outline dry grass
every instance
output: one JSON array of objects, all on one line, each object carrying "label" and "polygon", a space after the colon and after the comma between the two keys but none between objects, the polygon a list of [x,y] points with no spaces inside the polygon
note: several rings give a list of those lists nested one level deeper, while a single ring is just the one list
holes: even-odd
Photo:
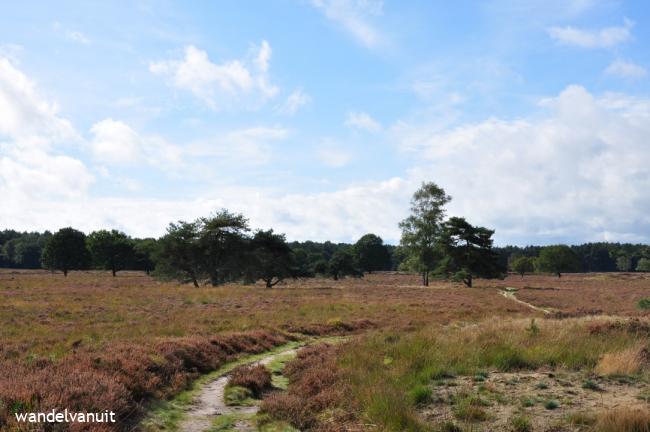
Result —
[{"label": "dry grass", "polygon": [[647,409],[617,408],[605,412],[599,416],[597,422],[595,430],[598,432],[650,432],[650,413]]},{"label": "dry grass", "polygon": [[644,343],[640,345],[623,350],[619,352],[607,353],[600,359],[595,369],[596,372],[602,375],[631,375],[640,373],[644,369],[650,367],[650,352]]}]

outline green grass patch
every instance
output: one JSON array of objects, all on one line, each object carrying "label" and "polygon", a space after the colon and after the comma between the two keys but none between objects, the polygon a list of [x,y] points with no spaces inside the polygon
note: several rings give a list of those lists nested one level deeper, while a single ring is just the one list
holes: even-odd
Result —
[{"label": "green grass patch", "polygon": [[637,305],[640,309],[644,309],[645,310],[650,309],[650,298],[645,298],[638,301]]},{"label": "green grass patch", "polygon": [[528,417],[521,415],[513,417],[510,421],[512,428],[513,432],[532,432],[532,423]]},{"label": "green grass patch", "polygon": [[226,405],[231,406],[251,406],[255,404],[252,391],[248,388],[237,386],[227,386],[224,391],[224,401]]}]

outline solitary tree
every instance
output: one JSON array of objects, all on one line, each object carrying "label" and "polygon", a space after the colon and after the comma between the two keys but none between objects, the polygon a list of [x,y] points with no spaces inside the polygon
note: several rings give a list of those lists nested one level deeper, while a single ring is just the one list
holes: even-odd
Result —
[{"label": "solitary tree", "polygon": [[511,266],[512,270],[521,275],[522,279],[525,273],[530,273],[534,271],[534,258],[525,256],[521,256],[516,258],[512,261]]},{"label": "solitary tree", "polygon": [[289,277],[293,276],[293,257],[291,249],[287,243],[284,235],[280,234],[275,234],[273,230],[261,231],[256,232],[251,241],[252,265],[251,271],[255,278],[263,280],[267,288],[271,288],[285,279]]},{"label": "solitary tree", "polygon": [[444,255],[438,268],[438,272],[451,275],[453,279],[461,281],[468,287],[472,287],[473,277],[492,278],[500,277],[501,273],[497,261],[497,257],[492,248],[493,241],[492,236],[495,231],[480,227],[475,227],[468,223],[464,218],[453,217],[443,224],[440,242]]},{"label": "solitary tree", "polygon": [[437,242],[441,229],[441,225],[445,215],[444,207],[451,199],[444,190],[434,183],[425,183],[414,193],[411,203],[411,215],[398,224],[402,230],[401,245],[412,259],[413,264],[422,275],[423,285],[428,286],[429,282],[429,272],[435,267],[440,255],[436,247]]},{"label": "solitary tree", "polygon": [[366,234],[359,239],[354,246],[354,249],[360,270],[370,273],[374,271],[379,271],[389,269],[391,264],[389,251],[380,237],[374,234]]},{"label": "solitary tree", "polygon": [[99,230],[90,234],[87,239],[88,248],[90,252],[94,265],[104,269],[111,270],[113,277],[116,276],[117,271],[124,269],[133,264],[135,253],[133,244],[130,238],[125,234],[116,230]]},{"label": "solitary tree", "polygon": [[581,261],[577,254],[567,245],[554,245],[542,248],[536,262],[538,269],[543,272],[548,272],[557,274],[558,278],[561,277],[561,273],[581,271]]},{"label": "solitary tree", "polygon": [[623,272],[627,272],[631,270],[632,270],[632,258],[628,255],[621,255],[617,258],[616,262],[616,266],[619,271]]},{"label": "solitary tree", "polygon": [[69,270],[86,269],[90,261],[90,256],[85,242],[86,238],[84,233],[69,227],[60,229],[49,239],[43,251],[42,262],[45,268],[53,270],[61,270],[66,278]]},{"label": "solitary tree", "polygon": [[134,265],[136,269],[145,271],[148,276],[155,267],[155,263],[159,250],[159,246],[156,240],[152,238],[147,238],[143,239],[136,239],[134,242],[134,250],[135,254],[134,259]]}]

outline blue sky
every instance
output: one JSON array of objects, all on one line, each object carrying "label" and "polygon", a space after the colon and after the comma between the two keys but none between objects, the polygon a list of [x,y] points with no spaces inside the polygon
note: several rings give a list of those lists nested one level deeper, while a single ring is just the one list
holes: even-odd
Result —
[{"label": "blue sky", "polygon": [[0,213],[0,227],[43,230],[72,225],[86,231],[108,226],[138,236],[161,235],[169,221],[194,218],[223,207],[246,214],[254,227],[273,227],[293,239],[352,241],[367,232],[375,232],[394,244],[399,240],[398,221],[407,215],[410,196],[422,181],[435,181],[454,197],[448,212],[494,229],[497,244],[516,244],[597,241],[650,241],[650,76],[650,6],[644,1],[591,0],[412,2],[360,0],[282,0],[263,2],[63,2],[15,2],[4,6],[0,21],[0,195],[5,197]]}]

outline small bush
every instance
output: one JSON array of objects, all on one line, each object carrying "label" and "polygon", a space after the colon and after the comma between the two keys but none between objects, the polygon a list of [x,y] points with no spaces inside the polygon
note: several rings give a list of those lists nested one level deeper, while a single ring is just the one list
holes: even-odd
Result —
[{"label": "small bush", "polygon": [[547,401],[546,401],[544,405],[545,408],[549,410],[553,410],[558,408],[560,407],[560,403],[557,400],[551,399]]},{"label": "small bush", "polygon": [[253,396],[259,397],[263,391],[271,387],[272,381],[272,376],[270,371],[265,366],[261,365],[249,366],[246,365],[235,368],[232,372],[228,383],[228,387],[242,387],[250,390]]},{"label": "small bush", "polygon": [[431,388],[425,385],[418,384],[409,391],[409,397],[415,405],[424,405],[432,402],[432,392]]},{"label": "small bush", "polygon": [[511,424],[513,432],[532,432],[532,426],[531,422],[528,417],[519,415],[511,419]]},{"label": "small bush", "polygon": [[650,298],[646,298],[639,300],[639,302],[637,304],[638,307],[645,310],[650,309]]},{"label": "small bush", "polygon": [[600,391],[604,390],[600,386],[599,384],[592,380],[588,379],[583,382],[582,388],[585,389],[596,391]]}]

